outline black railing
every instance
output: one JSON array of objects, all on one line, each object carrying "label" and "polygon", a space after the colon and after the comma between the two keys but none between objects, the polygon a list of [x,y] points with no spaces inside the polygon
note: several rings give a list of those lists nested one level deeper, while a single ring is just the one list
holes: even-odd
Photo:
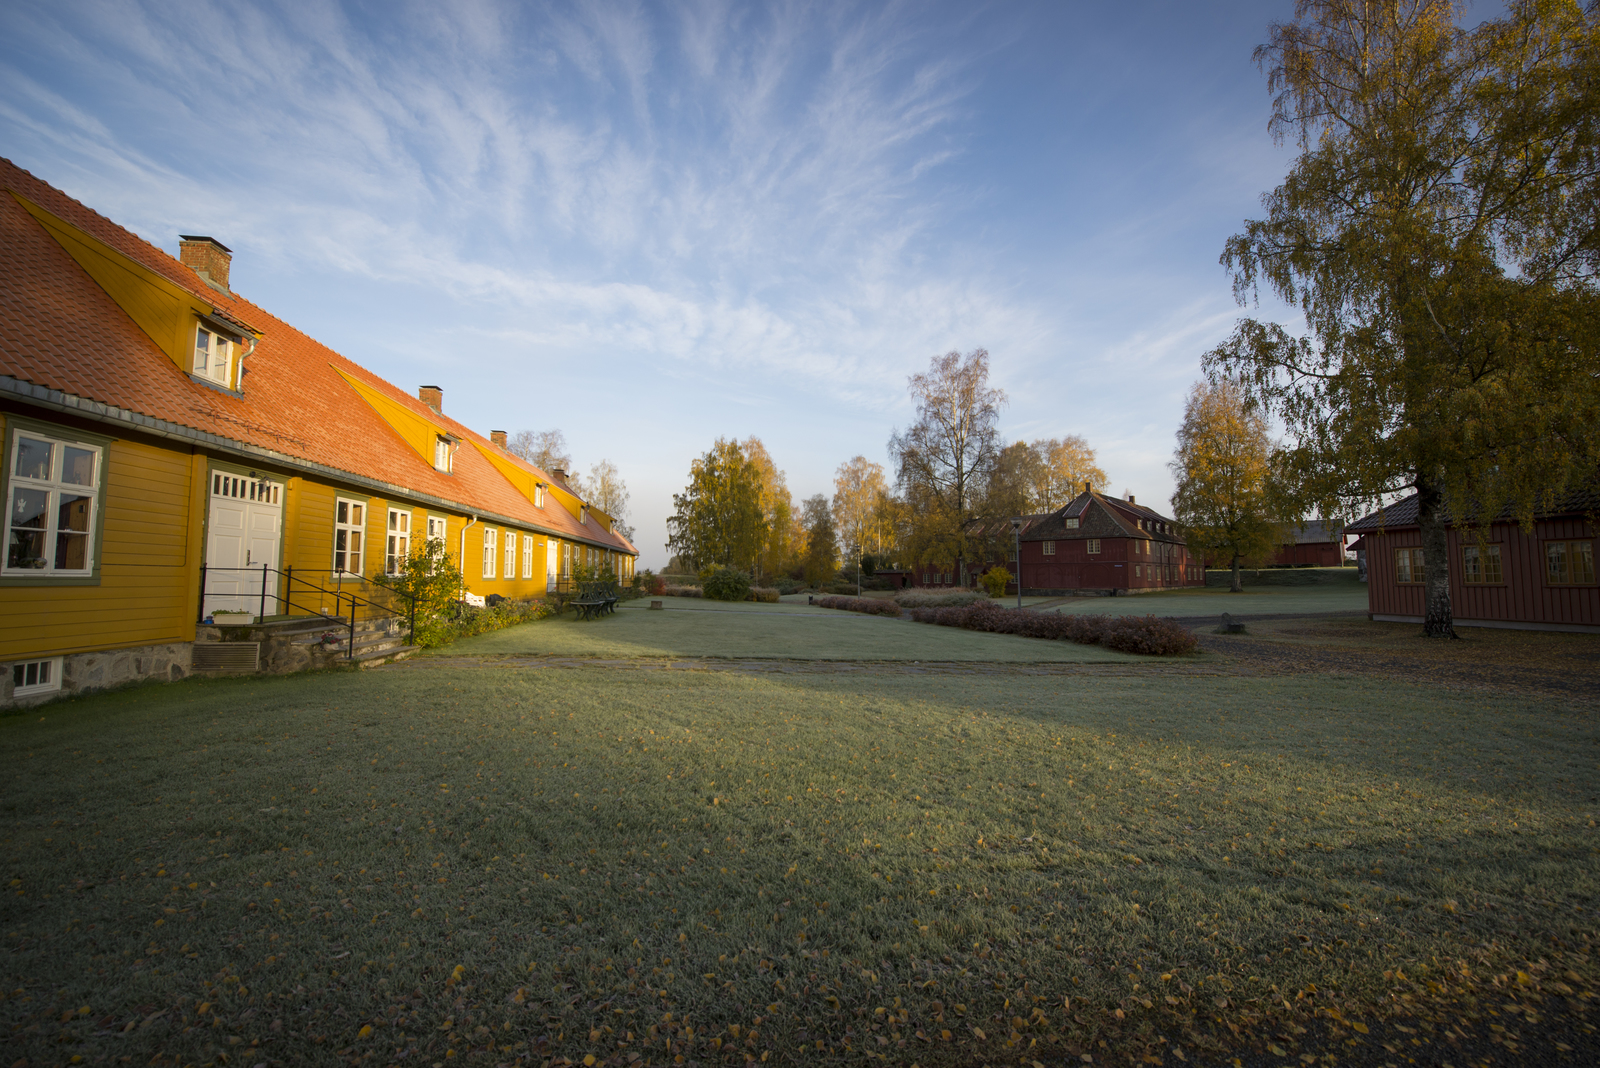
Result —
[{"label": "black railing", "polygon": [[[362,609],[367,609],[366,618],[406,619],[408,638],[415,633],[416,595],[371,583],[362,576],[350,572],[309,570],[303,569],[297,574],[292,566],[282,570],[266,566],[237,568],[202,566],[200,570],[199,609],[197,623],[204,623],[208,578],[212,574],[225,573],[260,577],[261,587],[256,593],[242,595],[258,599],[258,621],[266,621],[269,598],[279,615],[290,615],[292,610],[316,615],[347,628],[347,659],[353,658],[356,625]],[[363,596],[346,587],[345,583],[358,583],[364,586],[373,586],[383,597],[406,602],[403,609]],[[307,574],[331,576],[338,584],[329,589],[306,578]],[[277,575],[283,579],[279,589],[270,595],[266,592],[268,575]],[[328,611],[328,600],[332,597],[332,611]],[[344,614],[348,604],[348,620]]]}]

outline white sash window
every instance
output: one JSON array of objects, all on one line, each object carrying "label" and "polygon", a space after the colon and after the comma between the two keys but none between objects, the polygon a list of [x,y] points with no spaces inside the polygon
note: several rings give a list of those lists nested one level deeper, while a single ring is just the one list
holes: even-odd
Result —
[{"label": "white sash window", "polygon": [[347,572],[358,575],[362,573],[365,524],[367,505],[363,502],[341,498],[336,500],[333,567],[336,572]]},{"label": "white sash window", "polygon": [[498,543],[498,530],[494,528],[486,528],[484,532],[483,555],[482,578],[489,579],[496,577],[496,570]]},{"label": "white sash window", "polygon": [[100,447],[49,438],[20,430],[14,434],[9,466],[9,498],[6,504],[6,551],[4,570],[8,573],[57,576],[88,575],[93,570],[96,508],[102,458]]}]

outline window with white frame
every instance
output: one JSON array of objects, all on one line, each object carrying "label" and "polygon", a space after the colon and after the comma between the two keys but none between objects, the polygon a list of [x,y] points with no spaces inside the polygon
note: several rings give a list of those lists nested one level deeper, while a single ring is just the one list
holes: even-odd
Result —
[{"label": "window with white frame", "polygon": [[498,531],[494,528],[485,528],[484,532],[483,549],[482,578],[491,579],[496,577],[496,569],[498,546]]},{"label": "window with white frame", "polygon": [[387,513],[387,524],[385,566],[385,573],[389,575],[397,575],[403,570],[410,553],[412,512],[391,507]]},{"label": "window with white frame", "polygon": [[365,502],[340,498],[336,499],[333,566],[335,572],[346,572],[358,575],[362,573],[365,526],[367,507]]},{"label": "window with white frame", "polygon": [[234,341],[226,336],[208,328],[204,325],[197,325],[192,370],[195,375],[230,389],[233,381]]},{"label": "window with white frame", "polygon": [[537,483],[535,487],[535,498],[534,502],[536,507],[543,508],[544,506],[546,487],[544,483]]},{"label": "window with white frame", "polygon": [[454,450],[452,441],[448,438],[443,436],[436,436],[434,463],[436,470],[449,474],[453,468],[453,460]]},{"label": "window with white frame", "polygon": [[508,580],[516,579],[517,573],[516,562],[517,534],[511,531],[507,531],[504,549],[504,577]]},{"label": "window with white frame", "polygon": [[89,575],[93,569],[97,497],[102,465],[102,448],[72,441],[60,440],[20,429],[14,432],[9,467],[9,499],[6,506],[6,573],[39,576]]},{"label": "window with white frame", "polygon": [[1079,518],[1074,517],[1064,519],[1065,529],[1078,529],[1080,523]]},{"label": "window with white frame", "polygon": [[1086,548],[1087,554],[1099,554],[1101,551],[1100,539],[1088,539]]},{"label": "window with white frame", "polygon": [[524,534],[522,540],[522,579],[527,580],[533,578],[533,559],[534,541],[532,535]]},{"label": "window with white frame", "polygon": [[19,698],[59,691],[61,687],[61,657],[54,657],[38,660],[12,663],[13,688],[12,697]]},{"label": "window with white frame", "polygon": [[1056,543],[1052,540],[1045,540],[1042,544],[1042,551],[1043,555],[1055,555],[1056,551]]},{"label": "window with white frame", "polygon": [[569,543],[563,543],[562,548],[562,559],[561,574],[564,576],[570,576],[572,571],[572,545]]}]

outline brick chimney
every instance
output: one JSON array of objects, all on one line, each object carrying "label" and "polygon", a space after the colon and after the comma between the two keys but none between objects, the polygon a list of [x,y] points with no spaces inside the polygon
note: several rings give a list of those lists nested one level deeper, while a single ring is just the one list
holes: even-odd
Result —
[{"label": "brick chimney", "polygon": [[1084,485],[1085,492],[1092,492],[1093,490],[1092,482],[1086,481]]},{"label": "brick chimney", "polygon": [[558,484],[564,488],[568,488],[567,479],[567,472],[562,468],[555,468],[550,472],[553,480]]},{"label": "brick chimney", "polygon": [[442,413],[442,388],[435,385],[423,385],[418,387],[418,398],[436,413]]},{"label": "brick chimney", "polygon": [[491,430],[490,435],[491,443],[503,450],[507,448],[507,432],[502,430]]},{"label": "brick chimney", "polygon": [[225,292],[229,292],[229,277],[231,261],[231,250],[210,236],[198,235],[180,235],[180,261],[192,269],[209,284]]},{"label": "brick chimney", "polygon": [[1131,492],[1127,496],[1128,503],[1132,504],[1136,504],[1135,496]]}]

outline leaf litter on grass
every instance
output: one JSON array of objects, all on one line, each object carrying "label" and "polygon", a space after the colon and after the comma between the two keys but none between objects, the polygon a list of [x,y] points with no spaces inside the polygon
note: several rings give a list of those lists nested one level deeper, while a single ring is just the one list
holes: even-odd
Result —
[{"label": "leaf litter on grass", "polygon": [[1593,986],[1593,727],[1548,703],[1477,701],[1342,681],[1005,678],[764,678],[581,671],[518,675],[442,669],[429,672],[201,683],[66,702],[45,723],[0,721],[11,778],[1,795],[14,871],[3,919],[10,950],[4,1009],[14,1045],[39,1062],[136,1054],[141,1062],[469,1057],[579,1063],[867,1059],[927,1064],[1180,1050],[1202,1059],[1223,1048],[1304,1050],[1311,1037],[1353,1051],[1404,1027],[1445,1042],[1443,1026],[1524,1005],[1496,1045],[1521,1041],[1549,1002],[1577,1003]]}]

